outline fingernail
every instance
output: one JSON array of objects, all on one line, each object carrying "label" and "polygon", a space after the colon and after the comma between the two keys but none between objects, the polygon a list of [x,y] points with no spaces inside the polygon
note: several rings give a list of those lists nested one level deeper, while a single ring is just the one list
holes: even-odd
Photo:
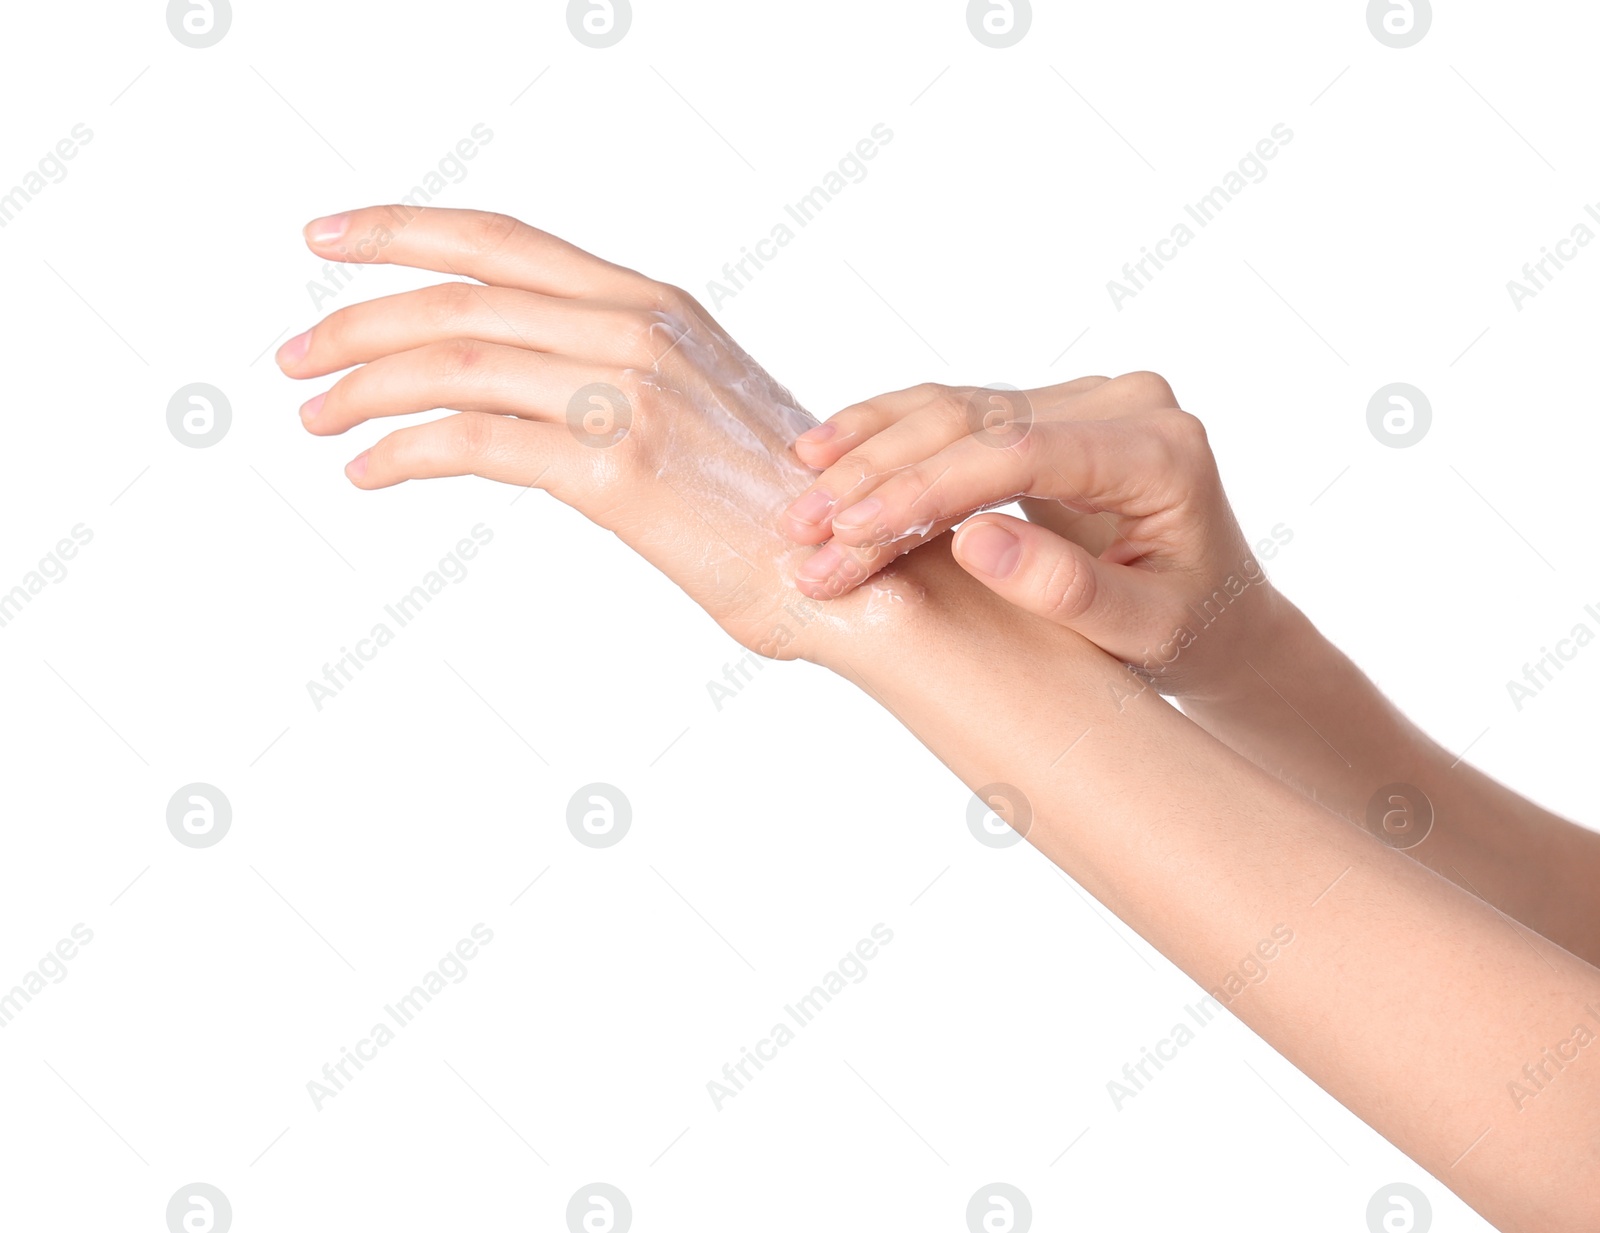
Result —
[{"label": "fingernail", "polygon": [[346,465],[345,472],[350,479],[357,480],[363,478],[366,472],[370,450],[363,452]]},{"label": "fingernail", "polygon": [[287,341],[279,348],[276,358],[280,366],[297,362],[305,356],[309,349],[312,334],[312,330],[308,330]]},{"label": "fingernail", "polygon": [[316,417],[320,410],[326,397],[326,391],[307,401],[300,409],[300,415],[303,421],[308,423]]},{"label": "fingernail", "polygon": [[819,444],[828,440],[837,433],[837,425],[830,423],[823,423],[808,430],[797,437],[797,442],[803,442],[807,444]]},{"label": "fingernail", "polygon": [[825,545],[809,558],[797,571],[799,577],[816,582],[824,581],[834,573],[843,559],[842,553],[832,543]]},{"label": "fingernail", "polygon": [[798,522],[808,525],[814,525],[822,521],[834,504],[833,498],[826,491],[816,490],[802,497],[790,506],[788,512],[789,517]]},{"label": "fingernail", "polygon": [[309,241],[316,244],[327,244],[336,240],[344,234],[349,222],[349,213],[343,213],[315,219],[305,227],[304,234]]},{"label": "fingernail", "polygon": [[870,497],[837,514],[833,521],[835,527],[854,530],[866,526],[878,515],[882,508],[882,501],[876,497]]},{"label": "fingernail", "polygon": [[964,528],[957,538],[955,547],[960,558],[979,572],[995,579],[1006,579],[1014,573],[1020,560],[1022,544],[1020,540],[1008,530],[997,524],[985,522],[972,524]]}]

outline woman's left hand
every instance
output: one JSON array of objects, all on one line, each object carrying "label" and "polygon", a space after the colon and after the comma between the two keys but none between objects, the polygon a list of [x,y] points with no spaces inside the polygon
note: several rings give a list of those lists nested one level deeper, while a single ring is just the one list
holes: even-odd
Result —
[{"label": "woman's left hand", "polygon": [[812,550],[793,544],[778,531],[778,516],[813,477],[793,454],[792,441],[815,422],[687,293],[605,261],[507,216],[480,212],[391,206],[365,209],[318,220],[305,228],[308,245],[323,259],[408,265],[468,278],[343,308],[278,349],[282,371],[301,380],[352,369],[300,409],[307,430],[333,436],[374,418],[449,408],[460,414],[395,429],[345,466],[350,481],[366,490],[412,479],[470,474],[545,490],[616,534],[673,579],[745,646],[767,656],[816,658],[847,643],[870,615],[873,622],[922,590],[892,570],[836,605],[811,605],[793,583],[794,566]]}]

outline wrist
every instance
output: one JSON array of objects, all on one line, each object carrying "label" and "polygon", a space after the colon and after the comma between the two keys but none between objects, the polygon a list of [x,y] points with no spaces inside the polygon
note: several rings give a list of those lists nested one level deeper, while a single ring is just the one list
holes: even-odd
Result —
[{"label": "wrist", "polygon": [[1269,681],[1288,669],[1298,675],[1298,666],[1315,663],[1329,644],[1304,614],[1270,584],[1264,584],[1255,594],[1246,626],[1235,632],[1223,654],[1187,688],[1177,693],[1186,713],[1213,711],[1244,712],[1266,705],[1274,697]]},{"label": "wrist", "polygon": [[950,535],[925,543],[879,573],[861,587],[836,600],[811,600],[799,595],[794,605],[811,614],[807,637],[799,656],[848,678],[871,664],[911,664],[914,658],[926,663],[926,655],[960,631],[995,644],[1005,639],[1008,628],[1036,620],[991,592],[957,564],[950,553]]}]

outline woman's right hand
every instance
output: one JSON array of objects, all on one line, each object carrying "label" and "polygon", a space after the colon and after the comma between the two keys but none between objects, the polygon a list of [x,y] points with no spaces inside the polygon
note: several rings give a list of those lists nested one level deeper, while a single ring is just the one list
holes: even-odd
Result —
[{"label": "woman's right hand", "polygon": [[989,512],[964,522],[954,539],[954,556],[967,571],[1004,599],[1080,633],[1168,693],[1195,700],[1230,695],[1249,672],[1243,656],[1271,632],[1287,606],[1272,588],[1230,508],[1201,421],[1181,409],[1166,380],[1142,371],[1117,378],[1088,377],[1031,392],[922,385],[851,406],[798,438],[796,454],[820,473],[784,514],[783,528],[797,543],[830,545],[799,566],[800,585],[814,596],[838,593],[871,574],[858,562],[873,549],[879,566],[941,535],[970,514],[1021,498],[1029,521]]}]

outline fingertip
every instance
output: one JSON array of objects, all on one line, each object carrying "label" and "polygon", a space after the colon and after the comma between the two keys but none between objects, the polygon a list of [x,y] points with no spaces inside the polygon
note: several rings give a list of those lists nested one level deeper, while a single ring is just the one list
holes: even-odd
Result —
[{"label": "fingertip", "polygon": [[359,454],[347,464],[344,469],[347,476],[357,487],[369,487],[366,481],[368,472],[370,449]]},{"label": "fingertip", "polygon": [[839,425],[830,421],[818,425],[795,439],[794,446],[797,457],[810,468],[821,471],[833,465],[846,451],[849,441],[840,431]]},{"label": "fingertip", "polygon": [[787,515],[782,519],[781,528],[784,534],[791,542],[806,546],[821,544],[833,534],[825,519],[822,523],[808,523],[797,520]]},{"label": "fingertip", "polygon": [[794,448],[795,455],[800,462],[811,470],[820,472],[826,469],[833,462],[832,453],[819,444],[796,441]]},{"label": "fingertip", "polygon": [[328,392],[324,391],[304,403],[299,409],[299,413],[303,426],[309,431],[321,435],[326,432],[325,426],[315,423],[327,396]]},{"label": "fingertip", "polygon": [[798,543],[815,544],[824,541],[830,534],[830,516],[835,504],[833,497],[824,490],[815,489],[802,495],[787,508],[781,520],[783,528],[788,537]]},{"label": "fingertip", "polygon": [[315,219],[304,226],[303,235],[308,245],[313,248],[325,247],[338,241],[349,228],[350,215],[346,212]]},{"label": "fingertip", "polygon": [[288,373],[290,369],[299,365],[309,352],[313,330],[309,329],[284,342],[278,349],[275,355],[275,360],[281,371]]},{"label": "fingertip", "polygon": [[984,580],[1003,581],[1015,574],[1022,557],[1023,543],[1011,528],[996,520],[971,520],[962,527],[955,538],[953,549],[959,563],[970,572]]}]

